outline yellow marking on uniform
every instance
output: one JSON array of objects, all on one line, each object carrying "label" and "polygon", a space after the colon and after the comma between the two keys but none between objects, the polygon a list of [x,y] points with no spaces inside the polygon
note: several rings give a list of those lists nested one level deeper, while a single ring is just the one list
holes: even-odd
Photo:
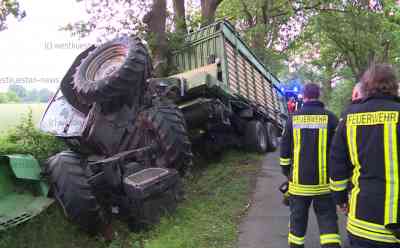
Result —
[{"label": "yellow marking on uniform", "polygon": [[297,116],[293,116],[293,124],[327,124],[328,122],[328,116],[326,115],[295,115]]},{"label": "yellow marking on uniform", "polygon": [[326,162],[327,148],[326,150],[327,144],[327,129],[325,128],[321,128],[320,130],[319,128],[318,139],[318,168],[319,180],[319,184],[327,184],[327,179]]},{"label": "yellow marking on uniform", "polygon": [[385,169],[385,182],[386,180],[385,189],[385,202],[384,223],[386,224],[397,223],[398,204],[399,178],[398,169],[397,146],[397,125],[395,124],[389,123],[384,125],[384,147]]},{"label": "yellow marking on uniform", "polygon": [[384,234],[373,232],[366,230],[365,229],[358,226],[354,225],[350,222],[348,222],[347,226],[347,230],[352,234],[357,236],[371,240],[387,243],[397,243],[400,241],[392,234]]},{"label": "yellow marking on uniform", "polygon": [[352,216],[355,216],[356,210],[356,203],[358,194],[360,190],[358,181],[359,179],[361,166],[359,162],[358,156],[357,143],[357,126],[350,126],[348,127],[347,128],[347,139],[351,161],[354,167],[352,179],[353,186],[350,202],[350,210],[349,214]]},{"label": "yellow marking on uniform", "polygon": [[349,126],[372,125],[376,125],[388,123],[398,123],[399,115],[399,113],[395,111],[380,111],[376,112],[372,112],[360,113],[350,114],[347,116],[346,125]]},{"label": "yellow marking on uniform", "polygon": [[333,191],[342,191],[347,189],[348,181],[349,181],[348,179],[340,180],[334,181],[336,180],[330,179],[330,189]]},{"label": "yellow marking on uniform", "polygon": [[281,156],[280,161],[280,165],[282,166],[286,166],[291,164],[291,159],[289,158],[282,158]]},{"label": "yellow marking on uniform", "polygon": [[321,245],[336,243],[337,244],[341,244],[340,234],[321,234],[320,237],[320,241]]},{"label": "yellow marking on uniform", "polygon": [[330,188],[329,190],[330,185],[329,184],[321,185],[307,185],[297,184],[290,182],[289,183],[289,193],[295,195],[309,196],[325,194],[330,193]]},{"label": "yellow marking on uniform", "polygon": [[398,148],[397,143],[398,139],[397,132],[397,126],[396,124],[392,124],[392,132],[393,130],[392,139],[393,145],[392,154],[393,168],[394,180],[395,178],[394,185],[394,189],[393,206],[394,210],[393,213],[394,219],[394,223],[398,223],[398,209],[399,195],[400,187],[399,189],[400,184],[399,179],[399,174],[398,153]]},{"label": "yellow marking on uniform", "polygon": [[387,229],[386,228],[384,225],[382,225],[374,223],[359,219],[357,217],[349,216],[348,217],[348,224],[350,224],[366,230],[367,231],[368,231],[381,234],[386,234],[393,235],[393,233]]},{"label": "yellow marking on uniform", "polygon": [[294,183],[298,183],[299,179],[299,164],[301,145],[301,129],[294,128],[296,129],[293,130],[294,140],[294,156],[293,181]]},{"label": "yellow marking on uniform", "polygon": [[323,157],[322,145],[323,139],[323,129],[319,129],[318,136],[318,170],[319,180],[319,184],[323,184],[323,161],[322,163]]},{"label": "yellow marking on uniform", "polygon": [[322,184],[327,184],[328,182],[327,175],[328,177],[327,168],[327,131],[329,131],[325,128],[322,133],[323,133],[323,147],[322,152],[323,150],[322,156],[323,154],[323,161],[322,159],[323,165],[323,179]]},{"label": "yellow marking on uniform", "polygon": [[291,243],[299,245],[304,245],[304,241],[305,239],[304,237],[300,237],[293,235],[295,234],[289,233],[288,238],[289,244]]}]

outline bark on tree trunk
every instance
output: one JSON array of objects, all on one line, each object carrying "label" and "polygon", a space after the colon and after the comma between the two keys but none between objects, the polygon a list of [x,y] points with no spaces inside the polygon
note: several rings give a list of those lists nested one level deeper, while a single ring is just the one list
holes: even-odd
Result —
[{"label": "bark on tree trunk", "polygon": [[143,21],[147,26],[147,30],[150,35],[148,40],[150,45],[152,49],[152,54],[154,65],[154,72],[156,76],[162,76],[167,63],[166,64],[167,49],[166,26],[166,19],[167,15],[166,8],[166,0],[154,0],[150,11],[144,16]]},{"label": "bark on tree trunk", "polygon": [[223,1],[221,0],[201,0],[201,5],[202,21],[202,25],[205,26],[214,22],[215,20],[215,13],[219,4]]},{"label": "bark on tree trunk", "polygon": [[185,33],[187,32],[186,20],[185,11],[185,0],[173,0],[174,12],[174,20],[176,29],[178,32]]}]

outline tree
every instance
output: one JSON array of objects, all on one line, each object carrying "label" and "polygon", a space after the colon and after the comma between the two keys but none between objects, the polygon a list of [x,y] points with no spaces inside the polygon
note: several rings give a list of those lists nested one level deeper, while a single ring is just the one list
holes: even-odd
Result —
[{"label": "tree", "polygon": [[256,0],[252,1],[240,0],[223,1],[218,11],[219,17],[229,19],[248,42],[253,50],[273,72],[277,74],[287,66],[285,63],[289,54],[288,50],[293,42],[299,35],[307,24],[310,17],[323,6],[324,1],[314,1],[310,0],[302,1],[268,0]]},{"label": "tree", "polygon": [[20,8],[20,5],[18,1],[14,0],[3,0],[1,1],[0,2],[0,31],[1,31],[7,28],[6,22],[8,17],[11,16],[20,20],[26,16],[26,12]]},{"label": "tree", "polygon": [[175,29],[178,31],[176,32],[185,33],[187,32],[186,16],[186,13],[185,0],[173,0],[174,13],[174,17]]},{"label": "tree", "polygon": [[21,99],[25,98],[28,94],[28,92],[24,86],[17,84],[13,84],[9,86],[8,90],[9,92],[13,92]]},{"label": "tree", "polygon": [[341,113],[345,107],[347,105],[350,103],[352,90],[354,86],[354,82],[350,80],[343,80],[337,85],[332,93],[331,97],[329,100],[328,104],[328,108],[332,111],[339,117]]},{"label": "tree", "polygon": [[6,93],[0,92],[0,104],[6,103],[8,100],[7,95],[6,97]]},{"label": "tree", "polygon": [[[136,1],[126,0],[76,0],[86,2],[87,10],[89,17],[87,20],[68,24],[63,29],[83,37],[89,35],[95,31],[98,35],[100,39],[109,38],[122,33],[136,34],[147,40],[150,48],[155,66],[155,72],[156,76],[165,76],[169,68],[168,58],[171,49],[176,48],[176,44],[170,44],[174,41],[183,41],[175,36],[179,35],[182,36],[186,33],[188,18],[186,14],[186,4],[193,0],[140,0]],[[208,24],[214,20],[217,7],[222,3],[222,0],[201,0],[201,19],[203,24]],[[169,13],[168,5],[173,5],[173,14]]]},{"label": "tree", "polygon": [[221,4],[223,0],[201,0],[201,7],[202,21],[202,25],[208,25],[214,22],[215,20],[215,15],[218,5],[220,5]]},{"label": "tree", "polygon": [[38,102],[47,103],[49,101],[53,94],[54,93],[49,90],[45,88],[42,89],[40,89],[38,93]]},{"label": "tree", "polygon": [[13,92],[7,91],[9,92],[0,92],[0,104],[5,103],[15,103],[20,102],[20,100],[18,96]]},{"label": "tree", "polygon": [[[368,1],[349,1],[345,3],[336,4],[336,11],[321,11],[310,19],[310,24],[303,34],[303,38],[300,43],[305,44],[313,44],[320,56],[316,62],[323,70],[340,71],[336,69],[348,67],[351,71],[350,76],[357,80],[362,73],[371,63],[378,62],[398,63],[400,43],[400,10],[394,1],[375,1],[373,5]],[[330,73],[335,77],[338,73]],[[345,76],[349,76],[348,71]]]},{"label": "tree", "polygon": [[326,13],[322,14],[316,18],[317,28],[321,37],[320,40],[333,47],[341,55],[336,58],[342,58],[346,64],[351,69],[354,76],[358,78],[361,74],[371,63],[378,62],[392,62],[390,58],[394,51],[398,51],[398,31],[400,27],[398,24],[388,22],[385,15],[381,13],[370,12],[359,8],[351,6],[352,7],[346,8],[346,12],[340,13]]},{"label": "tree", "polygon": [[13,103],[17,103],[20,102],[20,99],[15,92],[8,91],[6,94],[6,98],[7,102]]}]

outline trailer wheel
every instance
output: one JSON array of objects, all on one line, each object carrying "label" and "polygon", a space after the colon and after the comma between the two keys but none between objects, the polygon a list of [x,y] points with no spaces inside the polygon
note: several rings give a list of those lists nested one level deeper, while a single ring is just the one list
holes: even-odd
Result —
[{"label": "trailer wheel", "polygon": [[266,153],[268,149],[267,134],[266,130],[262,122],[257,120],[253,120],[248,122],[247,121],[245,132],[244,140],[246,145],[248,149],[261,153]]},{"label": "trailer wheel", "polygon": [[137,147],[141,147],[152,144],[158,145],[159,151],[156,157],[155,166],[177,169],[182,176],[191,165],[193,156],[185,119],[180,109],[176,105],[168,103],[162,103],[140,113],[135,125],[136,129],[135,135],[139,136]]},{"label": "trailer wheel", "polygon": [[73,88],[80,99],[87,104],[95,102],[110,102],[123,96],[142,96],[144,92],[145,83],[150,74],[152,69],[151,65],[151,61],[147,50],[139,38],[131,36],[124,36],[108,42],[98,47],[89,54],[76,69],[73,82],[74,86]]},{"label": "trailer wheel", "polygon": [[267,138],[268,147],[268,151],[271,152],[276,151],[277,147],[278,149],[279,144],[277,132],[277,130],[273,124],[268,122],[266,126]]},{"label": "trailer wheel", "polygon": [[107,221],[103,210],[99,204],[88,183],[85,171],[85,161],[79,154],[69,151],[64,151],[49,158],[46,163],[46,174],[48,175],[51,186],[51,191],[56,199],[63,209],[66,216],[73,222],[77,224],[88,233],[95,234],[99,232],[106,225]]}]

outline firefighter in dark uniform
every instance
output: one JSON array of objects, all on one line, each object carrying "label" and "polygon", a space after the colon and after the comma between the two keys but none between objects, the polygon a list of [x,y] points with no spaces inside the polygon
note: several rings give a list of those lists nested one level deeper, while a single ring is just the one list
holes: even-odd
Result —
[{"label": "firefighter in dark uniform", "polygon": [[[332,145],[330,155],[330,182],[334,199],[341,210],[348,214],[347,229],[352,247],[361,248],[400,248],[400,209],[399,201],[400,169],[398,163],[399,156],[398,144],[400,135],[399,130],[399,119],[400,103],[397,97],[398,91],[398,83],[393,69],[390,65],[380,64],[372,66],[364,74],[361,80],[364,99],[356,104],[351,104],[341,117]],[[351,188],[350,198],[348,192],[349,184]]]},{"label": "firefighter in dark uniform", "polygon": [[320,93],[319,85],[313,84],[306,84],[303,91],[304,101],[303,107],[292,115],[287,122],[285,130],[282,138],[281,149],[280,164],[283,172],[289,179],[289,193],[290,219],[288,239],[290,247],[304,247],[304,243],[308,220],[309,207],[313,202],[313,206],[319,225],[321,246],[325,248],[335,247],[340,247],[341,240],[338,232],[336,207],[330,193],[328,175],[328,154],[331,141],[338,121],[335,115],[324,108],[324,104],[318,100]]}]

